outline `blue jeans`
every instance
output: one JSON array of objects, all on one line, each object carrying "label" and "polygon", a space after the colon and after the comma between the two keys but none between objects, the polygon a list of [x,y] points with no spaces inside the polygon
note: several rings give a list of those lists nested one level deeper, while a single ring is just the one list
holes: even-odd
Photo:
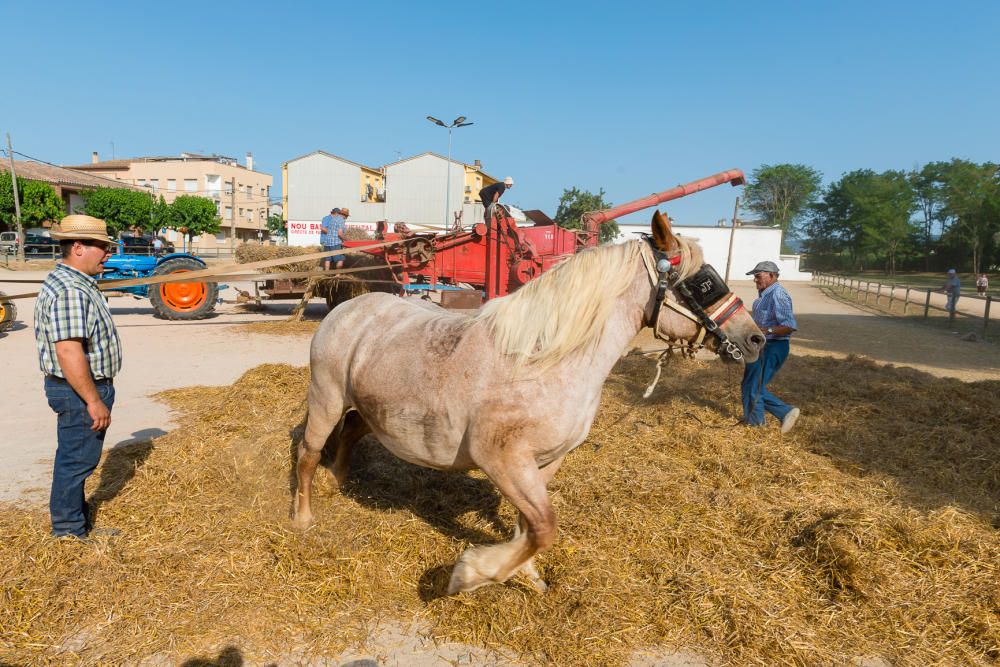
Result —
[{"label": "blue jeans", "polygon": [[[324,258],[323,262],[331,265],[337,262],[345,261],[346,257],[347,256],[339,254]],[[342,245],[323,245],[323,250],[326,252],[342,249]]]},{"label": "blue jeans", "polygon": [[[67,382],[58,378],[46,377],[44,386],[49,405],[57,415],[57,446],[50,499],[50,511],[53,536],[73,535],[79,537],[85,537],[91,527],[88,505],[85,500],[84,487],[86,481],[100,462],[106,431],[91,431],[92,420],[87,410],[86,404]],[[116,391],[110,381],[97,381],[96,385],[100,398],[110,411],[113,406]]]},{"label": "blue jeans", "polygon": [[767,385],[781,368],[789,353],[789,340],[773,340],[767,342],[757,361],[746,365],[741,388],[744,413],[746,423],[757,426],[765,424],[765,410],[781,421],[792,408],[769,391]]}]

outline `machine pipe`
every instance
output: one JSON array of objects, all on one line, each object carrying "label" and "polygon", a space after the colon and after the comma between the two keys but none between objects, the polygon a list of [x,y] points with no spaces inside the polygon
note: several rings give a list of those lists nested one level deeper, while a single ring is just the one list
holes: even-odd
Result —
[{"label": "machine pipe", "polygon": [[584,227],[591,231],[596,231],[599,225],[610,220],[647,208],[652,207],[664,202],[680,198],[727,182],[735,186],[745,184],[745,174],[739,169],[731,169],[711,176],[682,185],[624,204],[604,210],[589,212],[584,215]]}]

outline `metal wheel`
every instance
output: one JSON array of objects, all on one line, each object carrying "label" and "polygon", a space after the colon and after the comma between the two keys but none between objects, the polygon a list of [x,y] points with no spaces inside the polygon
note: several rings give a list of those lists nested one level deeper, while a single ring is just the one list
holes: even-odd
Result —
[{"label": "metal wheel", "polygon": [[17,311],[16,306],[13,301],[4,300],[5,293],[0,292],[0,334],[10,329],[17,318]]}]

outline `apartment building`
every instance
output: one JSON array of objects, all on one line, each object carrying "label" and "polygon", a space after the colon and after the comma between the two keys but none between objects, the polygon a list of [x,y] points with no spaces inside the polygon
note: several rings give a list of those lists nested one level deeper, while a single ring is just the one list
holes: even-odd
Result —
[{"label": "apartment building", "polygon": [[[101,176],[124,184],[145,188],[170,203],[179,195],[195,195],[209,198],[214,202],[221,221],[219,234],[196,237],[193,241],[194,248],[208,250],[220,247],[231,247],[245,241],[266,241],[268,237],[266,222],[268,214],[272,176],[254,170],[252,153],[246,153],[246,163],[241,165],[232,157],[183,153],[178,156],[153,156],[101,161],[97,152],[93,152],[91,163],[68,167],[74,170]],[[181,241],[180,233],[166,229],[165,236],[173,242]]]}]

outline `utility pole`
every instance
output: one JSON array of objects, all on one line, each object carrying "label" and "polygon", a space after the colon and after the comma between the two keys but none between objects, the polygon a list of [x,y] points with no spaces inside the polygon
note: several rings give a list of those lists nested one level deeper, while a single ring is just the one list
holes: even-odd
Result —
[{"label": "utility pole", "polygon": [[23,232],[16,175],[11,141],[9,133],[6,134],[7,146],[7,150],[12,181],[12,187],[15,206],[16,227],[18,236],[18,244],[17,259],[22,262],[25,260],[24,251],[24,244],[25,238]]},{"label": "utility pole", "polygon": [[729,241],[726,268],[724,282],[728,283],[730,276],[735,230],[737,223],[738,210],[740,202],[740,198],[736,197]]},{"label": "utility pole", "polygon": [[236,178],[234,175],[231,180],[231,247],[235,253],[236,241],[236,217],[237,213],[236,204]]}]

